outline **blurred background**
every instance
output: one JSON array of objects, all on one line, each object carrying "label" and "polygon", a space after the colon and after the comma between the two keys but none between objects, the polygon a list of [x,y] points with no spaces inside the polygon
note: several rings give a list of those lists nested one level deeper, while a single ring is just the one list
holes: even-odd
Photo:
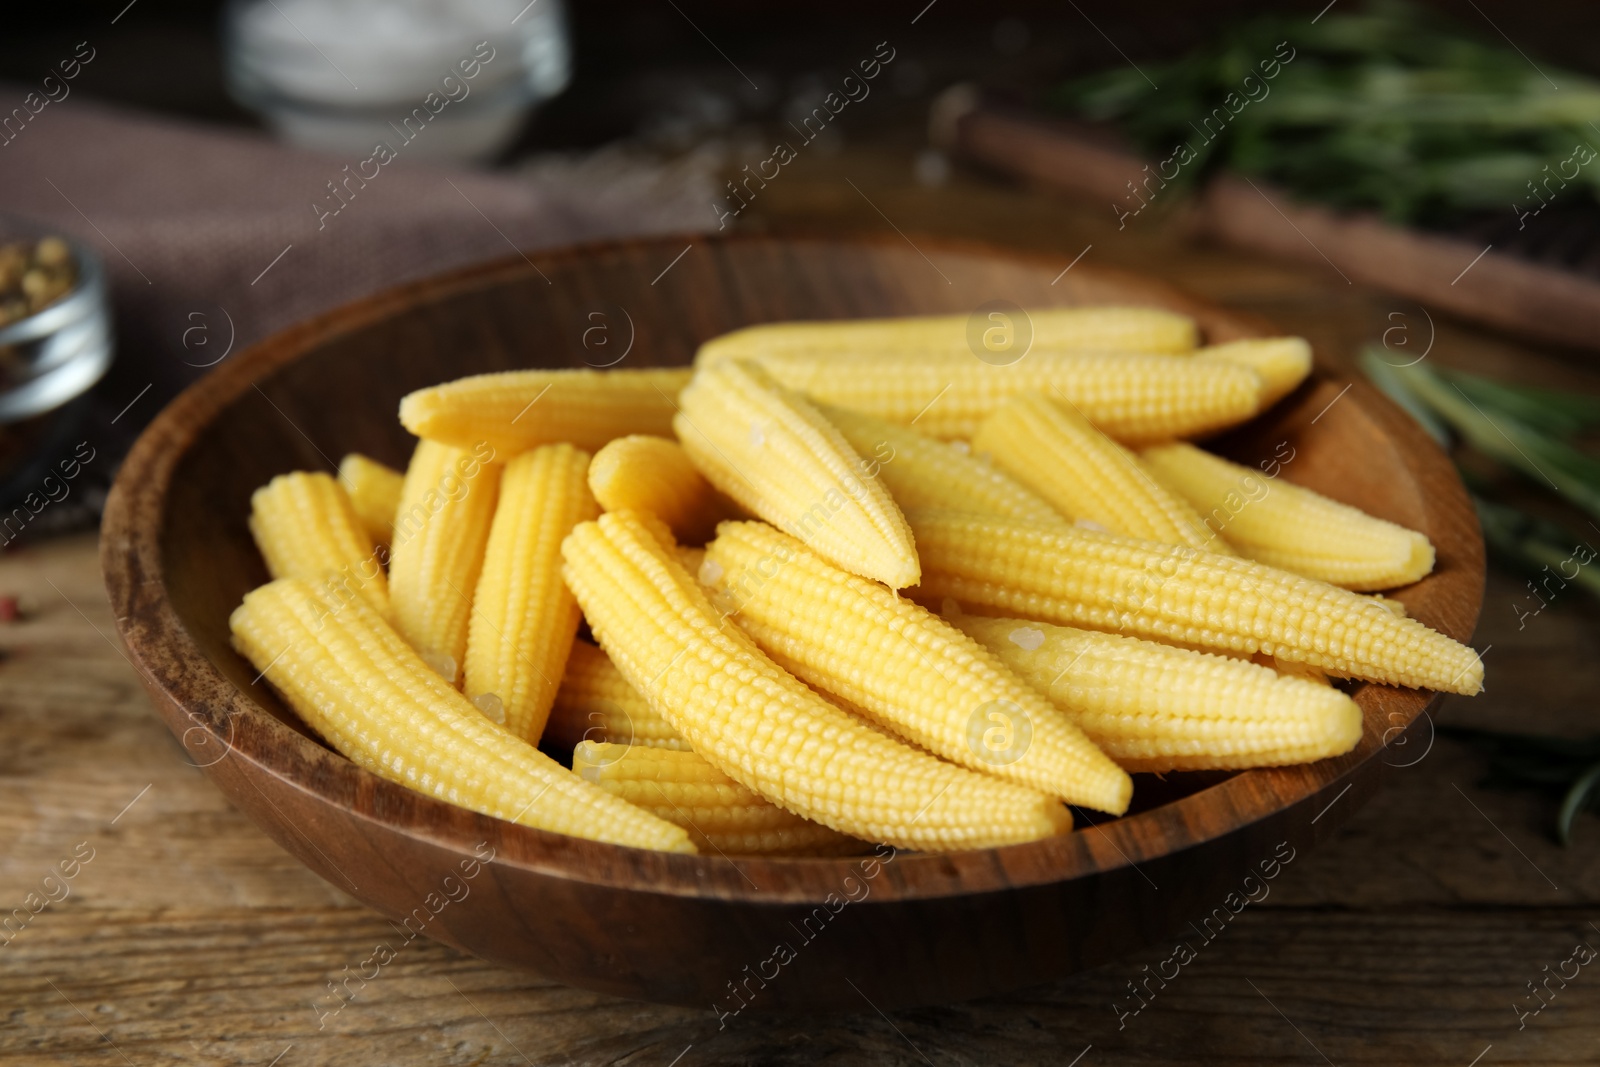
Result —
[{"label": "blurred background", "polygon": [[[1593,1062],[1600,979],[1565,993],[1563,1023],[1526,1039],[1507,1008],[1595,915],[1600,888],[1600,733],[1593,696],[1600,679],[1600,576],[1580,564],[1600,537],[1600,6],[1482,0],[1427,3],[928,2],[755,5],[719,0],[239,0],[117,0],[17,8],[0,41],[0,769],[19,800],[0,811],[0,839],[27,844],[77,816],[71,802],[33,800],[47,784],[70,790],[82,768],[49,757],[52,743],[106,734],[158,764],[180,767],[124,664],[51,593],[101,605],[91,532],[120,455],[167,400],[245,346],[310,315],[395,284],[489,257],[525,256],[579,241],[675,232],[880,232],[975,239],[1153,275],[1309,338],[1328,373],[1368,376],[1415,414],[1456,458],[1477,501],[1494,564],[1476,647],[1487,648],[1488,692],[1441,705],[1437,728],[1391,762],[1404,773],[1205,965],[1220,973],[1300,968],[1291,1017],[1318,1025],[1339,1060],[1467,1063],[1488,1042],[1522,1062]],[[895,1019],[916,1056],[874,1016],[742,1035],[724,1047],[759,1060],[868,1048],[883,1062],[1066,1062],[1125,975],[1079,977],[1008,1004]],[[149,855],[170,858],[208,907],[304,907],[331,944],[337,924],[377,921],[280,854],[193,775],[170,810],[193,848],[181,856],[159,828],[102,865],[149,889],[147,911],[188,891],[150,872]],[[391,982],[421,999],[439,970],[482,979],[484,1004],[511,1035],[598,1059],[696,1032],[687,1015],[563,991],[427,945]],[[1226,1063],[1245,1046],[1275,1063],[1315,1056],[1264,1004],[1219,1010],[1198,978],[1141,1035],[1092,1038],[1134,1060],[1187,1047]],[[402,1017],[377,1015],[373,1033],[337,1046],[376,1062],[411,1054]],[[152,941],[173,963],[136,962],[164,981],[204,972],[222,949]],[[278,962],[311,982],[345,948],[322,946]],[[215,1062],[266,1062],[276,1050],[235,1039]],[[178,1047],[150,1012],[127,1017],[157,1050]],[[88,691],[61,689],[62,662],[93,659]],[[1378,988],[1399,953],[1412,969],[1396,988]],[[12,1061],[0,1014],[0,1064]]]},{"label": "blurred background", "polygon": [[[118,426],[132,434],[229,336],[237,344],[376,287],[491,254],[626,233],[804,225],[906,227],[1050,246],[1064,237],[1036,216],[1095,199],[1129,245],[1158,233],[1249,229],[1250,220],[1196,220],[1180,201],[1220,171],[1264,174],[1319,203],[1381,210],[1392,220],[1487,240],[1583,269],[1581,249],[1533,248],[1513,202],[1544,206],[1535,187],[1596,112],[1597,90],[1546,76],[1600,67],[1592,32],[1600,14],[1583,5],[1336,3],[1304,12],[1266,3],[1159,4],[1130,11],[1041,3],[986,5],[950,0],[866,10],[833,3],[749,12],[739,5],[502,0],[178,3],[123,2],[19,9],[0,44],[0,73],[17,105],[0,130],[16,226],[56,221],[106,260],[122,348],[158,362],[156,387]],[[1320,34],[1324,79],[1300,63],[1305,106],[1331,110],[1306,129],[1297,117],[1244,129],[1268,101],[1244,110],[1224,146],[1207,148],[1127,235],[1126,212],[1142,205],[1171,135],[1213,108],[1294,23]],[[892,60],[818,137],[801,124],[879,44]],[[1533,227],[1595,236],[1593,167]],[[805,161],[745,203],[736,188],[783,138],[800,143]],[[986,214],[1022,182],[1063,194],[1022,227]],[[1535,313],[1523,332],[1579,346],[1590,321],[1541,325]],[[455,69],[482,40],[496,56],[469,79]],[[432,92],[427,137],[404,124]],[[1263,140],[1300,160],[1251,158]],[[1164,94],[1149,76],[1183,59]],[[881,212],[878,194],[905,200],[904,215]],[[372,159],[379,135],[394,143],[394,161]],[[1406,125],[1452,127],[1455,140],[1421,134]],[[451,189],[439,175],[470,174]],[[299,254],[272,259],[300,238]]]},{"label": "blurred background", "polygon": [[[1077,254],[1109,220],[1118,239],[1099,242],[1094,260],[1148,265],[1148,242],[1244,247],[1275,259],[1334,266],[1336,276],[1424,303],[1569,352],[1600,332],[1600,169],[1573,161],[1569,142],[1597,133],[1600,12],[1587,5],[1483,3],[1290,5],[1240,2],[1097,9],[1041,2],[996,5],[947,0],[869,8],[834,2],[752,12],[735,3],[385,0],[123,3],[19,8],[0,42],[0,80],[12,105],[0,128],[8,226],[21,237],[59,231],[102,260],[121,358],[84,408],[117,455],[161,405],[220,356],[291,322],[387,285],[492,255],[610,236],[669,231],[896,228],[989,239]],[[17,421],[98,379],[94,358],[46,388],[28,377],[56,363],[0,338],[0,392],[31,385],[27,396],[0,399],[0,501],[27,491],[37,472],[17,464],[49,429]],[[1298,214],[1284,227],[1276,192],[1462,242],[1419,252],[1321,228]],[[1227,98],[1246,104],[1220,140],[1194,125],[1198,159],[1178,165],[1167,147]],[[825,123],[802,124],[874,50],[893,58]],[[1308,54],[1253,90],[1236,85],[1291,35]],[[1455,285],[1426,275],[1464,250],[1496,249]],[[750,179],[782,140],[802,155],[773,182]],[[39,529],[80,522],[89,514],[61,507]],[[1240,193],[1235,175],[1254,175],[1274,196]],[[1508,258],[1554,272],[1496,274]],[[151,391],[120,419],[126,398],[149,382]],[[479,41],[496,57],[481,65],[472,56]],[[373,156],[385,136],[393,156]]]}]

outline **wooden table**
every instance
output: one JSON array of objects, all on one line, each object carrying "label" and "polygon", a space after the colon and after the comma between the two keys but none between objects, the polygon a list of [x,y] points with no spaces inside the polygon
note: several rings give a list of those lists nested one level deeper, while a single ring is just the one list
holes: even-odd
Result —
[{"label": "wooden table", "polygon": [[[1304,1063],[1442,1064],[1593,1063],[1600,1059],[1600,965],[1585,967],[1535,1015],[1528,983],[1545,981],[1583,940],[1600,950],[1600,821],[1584,816],[1576,845],[1564,851],[1549,839],[1550,804],[1538,796],[1480,791],[1481,760],[1449,739],[1399,757],[1389,785],[1321,850],[1296,856],[1261,903],[1246,910],[1134,1016],[1129,985],[1172,951],[1159,944],[1112,965],[1003,999],[882,1015],[864,1003],[856,1015],[827,1018],[740,1018],[720,1032],[711,1012],[642,1005],[568,989],[418,940],[322,1029],[312,1002],[391,931],[387,923],[302,868],[226,804],[156,718],[114,638],[91,536],[81,535],[0,556],[0,593],[21,596],[26,618],[0,628],[0,922],[33,893],[61,898],[0,939],[0,1064],[403,1065],[845,1063],[929,1064]],[[1419,308],[1345,285],[1335,272],[1291,269],[1185,244],[1173,233],[1133,226],[1118,232],[1111,210],[1069,205],[969,174],[932,189],[912,181],[913,143],[891,139],[831,156],[810,155],[763,191],[740,225],[805,225],[973,236],[1053,251],[1147,271],[1305,334],[1332,365],[1390,326],[1407,325],[1417,346],[1429,331]],[[1600,614],[1573,596],[1518,628],[1512,606],[1521,583],[1493,577],[1477,642],[1487,652],[1488,693],[1443,704],[1442,719],[1523,732],[1594,733]],[[1600,388],[1600,376],[1440,320],[1432,359],[1549,384]]]}]

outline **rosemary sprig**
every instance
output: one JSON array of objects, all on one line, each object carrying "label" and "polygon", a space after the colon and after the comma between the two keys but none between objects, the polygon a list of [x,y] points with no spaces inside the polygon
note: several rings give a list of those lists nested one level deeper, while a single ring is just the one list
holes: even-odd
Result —
[{"label": "rosemary sprig", "polygon": [[[1489,500],[1475,492],[1472,497],[1491,556],[1499,563],[1534,580],[1556,578],[1564,584],[1572,581],[1592,596],[1600,600],[1600,574],[1588,566],[1580,549],[1587,549],[1590,561],[1596,554],[1588,539],[1578,538],[1561,526],[1527,514],[1515,508]],[[1569,575],[1566,568],[1568,564],[1576,564]],[[1469,488],[1477,479],[1468,478]]]},{"label": "rosemary sprig", "polygon": [[1495,382],[1474,375],[1444,370],[1445,377],[1470,401],[1531,426],[1538,426],[1548,435],[1565,440],[1600,425],[1600,398],[1582,394]]},{"label": "rosemary sprig", "polygon": [[[1600,518],[1600,463],[1570,442],[1575,435],[1600,425],[1600,397],[1513,385],[1421,363],[1399,366],[1387,362],[1381,349],[1370,345],[1360,359],[1372,382],[1414,416],[1443,446],[1465,445],[1497,461],[1592,517]],[[1441,732],[1459,739],[1489,756],[1490,773],[1482,784],[1490,788],[1532,788],[1561,796],[1554,823],[1555,836],[1564,846],[1570,841],[1577,816],[1584,811],[1600,811],[1600,735],[1582,741],[1441,727]],[[1600,600],[1600,569],[1587,566],[1597,555],[1590,538],[1577,536],[1558,524],[1493,499],[1490,485],[1469,468],[1462,468],[1493,560],[1530,577],[1529,588],[1543,607],[1544,597],[1572,583]]]},{"label": "rosemary sprig", "polygon": [[1446,224],[1477,212],[1512,210],[1534,217],[1554,195],[1569,203],[1600,200],[1600,169],[1584,146],[1600,146],[1600,135],[1589,123],[1600,110],[1600,82],[1541,63],[1555,80],[1547,81],[1513,47],[1408,2],[1373,0],[1358,10],[1337,9],[1310,25],[1302,15],[1267,14],[1226,27],[1212,42],[1179,60],[1150,71],[1160,93],[1136,70],[1114,69],[1063,85],[1047,103],[1081,117],[1116,123],[1159,166],[1163,188],[1195,185],[1220,168],[1262,177],[1306,198],[1341,208],[1372,208],[1399,223]]},{"label": "rosemary sprig", "polygon": [[1555,433],[1523,419],[1534,417],[1528,407],[1536,393],[1516,386],[1510,389],[1484,378],[1453,371],[1435,370],[1423,362],[1399,368],[1386,362],[1378,348],[1370,345],[1362,355],[1362,367],[1377,386],[1408,409],[1425,408],[1436,428],[1441,424],[1467,445],[1517,471],[1593,517],[1600,520],[1600,463],[1568,442],[1565,437],[1589,424],[1592,411],[1600,411],[1600,403],[1591,398],[1571,399],[1554,419]]}]

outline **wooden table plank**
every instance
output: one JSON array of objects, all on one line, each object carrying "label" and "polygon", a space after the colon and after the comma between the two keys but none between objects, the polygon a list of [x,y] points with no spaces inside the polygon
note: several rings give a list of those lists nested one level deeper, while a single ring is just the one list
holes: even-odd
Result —
[{"label": "wooden table plank", "polygon": [[636,1004],[560,987],[484,964],[429,942],[409,947],[336,1016],[326,1017],[313,1006],[322,983],[394,935],[384,922],[356,909],[197,909],[190,904],[167,910],[65,909],[23,941],[0,974],[0,1001],[7,1005],[0,1064],[117,1062],[119,1052],[137,1064],[263,1065],[291,1045],[283,1065],[360,1062],[409,1064],[618,1063],[664,1064],[692,1044],[683,1064],[810,1063],[834,1054],[844,1062],[920,1062],[911,1044],[935,1063],[1061,1064],[1092,1043],[1094,1064],[1171,1062],[1176,1049],[1194,1063],[1319,1063],[1314,1046],[1335,1063],[1465,1065],[1489,1043],[1499,1051],[1489,1062],[1591,1063],[1600,1041],[1600,977],[1588,966],[1564,989],[1552,981],[1548,1007],[1520,1022],[1513,1005],[1535,1006],[1524,982],[1540,980],[1582,941],[1600,946],[1600,935],[1576,914],[1560,909],[1369,913],[1266,905],[1241,916],[1199,954],[1163,988],[1152,978],[1143,1010],[1128,988],[1171,951],[1160,950],[1007,998],[881,1016],[870,1010],[843,1017],[739,1018],[722,1031],[710,1012]]}]

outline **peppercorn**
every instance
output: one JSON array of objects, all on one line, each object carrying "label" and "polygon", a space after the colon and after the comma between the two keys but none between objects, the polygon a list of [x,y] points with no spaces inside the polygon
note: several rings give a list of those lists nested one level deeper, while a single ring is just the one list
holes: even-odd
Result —
[{"label": "peppercorn", "polygon": [[0,326],[4,326],[42,310],[69,292],[75,283],[77,273],[70,246],[61,237],[47,236],[35,242],[24,240],[0,244]]}]

